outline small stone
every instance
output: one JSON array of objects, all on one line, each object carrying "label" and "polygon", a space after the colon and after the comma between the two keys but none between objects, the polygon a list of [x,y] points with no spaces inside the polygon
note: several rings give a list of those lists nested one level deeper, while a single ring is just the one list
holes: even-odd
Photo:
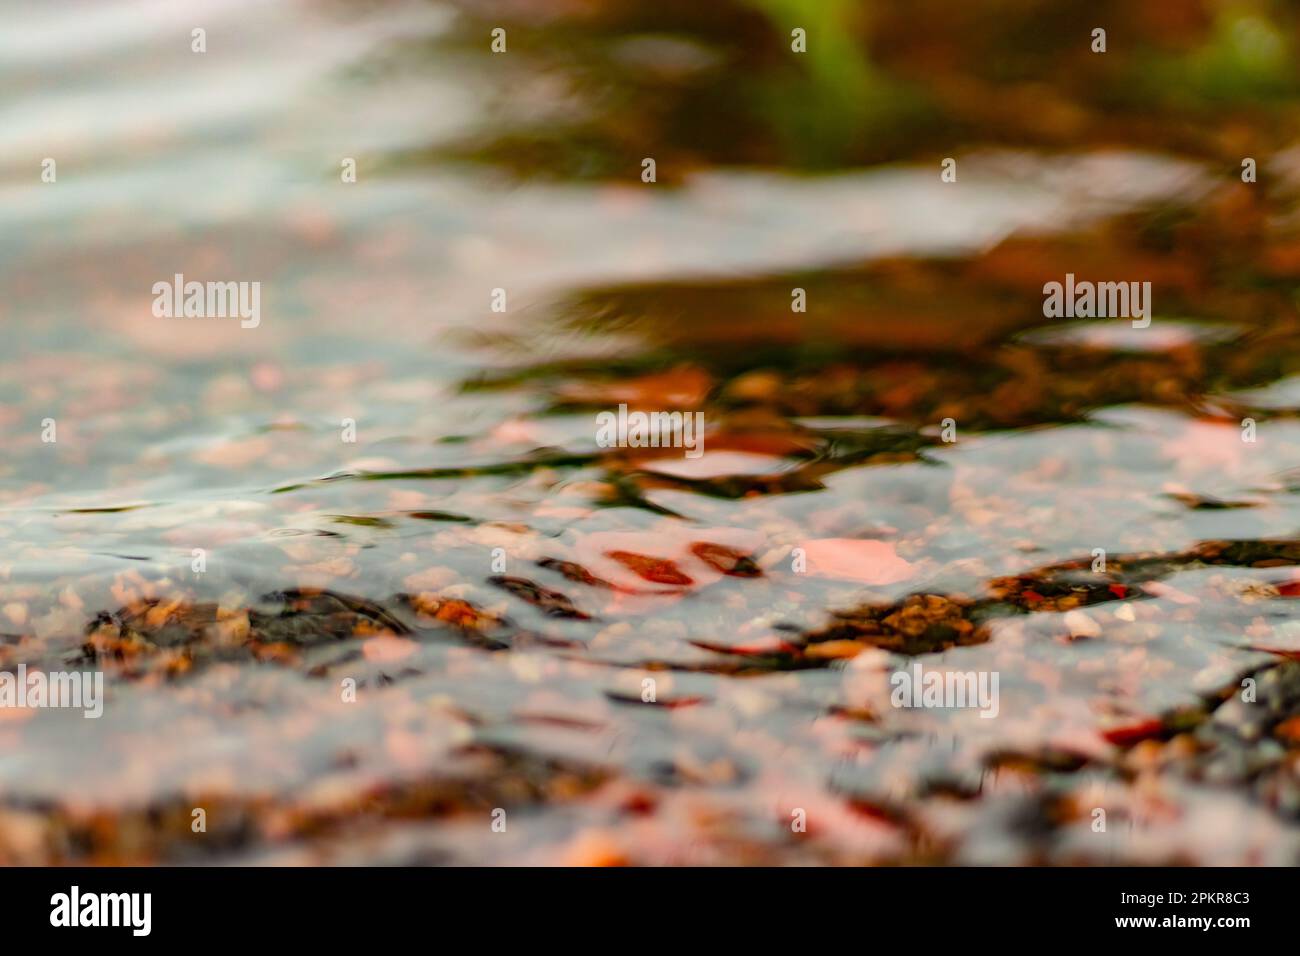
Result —
[{"label": "small stone", "polygon": [[1102,630],[1099,624],[1089,616],[1081,611],[1071,610],[1064,615],[1064,622],[1072,639],[1089,638],[1096,638],[1101,636]]}]

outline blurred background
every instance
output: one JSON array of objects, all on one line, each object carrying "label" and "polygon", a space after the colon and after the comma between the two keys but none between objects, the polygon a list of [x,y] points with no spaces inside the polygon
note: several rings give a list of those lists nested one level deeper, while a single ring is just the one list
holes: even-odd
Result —
[{"label": "blurred background", "polygon": [[[512,2],[0,0],[0,430],[0,668],[103,669],[109,690],[103,719],[53,709],[0,711],[0,859],[6,862],[511,863],[1297,863],[1300,632],[1291,603],[1300,589],[1300,341],[1297,337],[1300,27],[1293,4],[1210,0],[889,4],[843,0],[516,0]],[[1001,674],[1000,716],[890,708],[888,675],[913,662]],[[704,411],[706,455],[597,447],[595,413],[618,406]],[[1153,322],[1043,319],[1043,286],[1065,277],[1152,283]],[[261,282],[261,322],[153,316],[153,283],[188,280]],[[1259,679],[1262,708],[1232,696],[1245,675]]]}]

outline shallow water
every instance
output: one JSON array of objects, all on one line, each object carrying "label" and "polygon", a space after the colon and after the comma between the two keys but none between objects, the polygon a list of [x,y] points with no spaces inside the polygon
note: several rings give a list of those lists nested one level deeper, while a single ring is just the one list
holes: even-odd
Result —
[{"label": "shallow water", "polygon": [[[520,4],[520,56],[488,54],[485,21],[432,3],[32,3],[7,1],[0,50],[0,323],[0,419],[8,439],[0,475],[0,665],[104,669],[109,690],[102,719],[62,710],[0,710],[0,859],[11,861],[846,863],[915,861],[1293,863],[1300,857],[1300,785],[1287,718],[1300,712],[1290,658],[1300,657],[1300,445],[1293,172],[1279,143],[1268,191],[1163,132],[1065,147],[993,135],[962,153],[958,183],[941,183],[930,155],[814,157],[750,138],[706,144],[707,99],[657,129],[662,182],[642,184],[636,142],[619,165],[556,119],[579,161],[559,169],[510,137],[516,114],[618,116],[614,68],[572,44],[568,14]],[[1154,283],[1154,322],[1044,320],[1042,285],[1070,273]],[[599,447],[596,413],[622,404],[705,412],[705,454]],[[914,663],[1000,675],[998,714],[891,707],[890,675]],[[154,317],[151,287],[173,277],[262,282],[262,320]],[[666,25],[613,19],[584,42],[683,70],[707,69],[710,32],[665,47]],[[1255,711],[1232,695],[1248,674],[1261,686]],[[545,39],[568,52],[559,65],[529,55]],[[208,53],[189,52],[192,26],[208,30]],[[357,158],[358,182],[339,181],[341,158]],[[57,183],[38,181],[45,156],[57,159]],[[807,290],[808,313],[790,312],[793,287]],[[490,310],[492,289],[508,291],[505,314]],[[207,810],[207,833],[189,827],[194,807]]]}]

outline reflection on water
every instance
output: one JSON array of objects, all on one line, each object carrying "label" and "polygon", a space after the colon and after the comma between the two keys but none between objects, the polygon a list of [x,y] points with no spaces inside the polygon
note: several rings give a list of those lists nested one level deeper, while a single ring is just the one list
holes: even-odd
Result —
[{"label": "reflection on water", "polygon": [[[0,710],[0,858],[7,861],[510,862],[1296,862],[1300,631],[1290,604],[1300,591],[1300,489],[1293,76],[1285,23],[1188,4],[1103,5],[1100,15],[1141,47],[1091,55],[1074,15],[949,11],[918,33],[881,8],[847,3],[374,4],[121,2],[50,5],[9,0],[0,48],[0,313],[9,346],[1,357],[0,666],[103,668],[109,704],[98,722],[69,711]],[[1000,713],[891,707],[891,674],[911,662],[1000,675]],[[1065,277],[1153,283],[1154,322],[1044,320],[1041,288]],[[598,445],[595,414],[619,406],[704,412],[705,454]],[[152,285],[174,276],[262,283],[262,320],[152,317]],[[806,66],[783,52],[801,15],[813,40]],[[508,25],[509,53],[489,54],[487,30]],[[939,158],[959,155],[958,182],[939,181]],[[1240,182],[1243,151],[1258,158],[1260,182]],[[657,157],[660,182],[640,182],[642,156]],[[1255,706],[1234,694],[1245,675],[1258,682]],[[208,53],[189,51],[194,25],[207,29]],[[208,810],[208,833],[189,829],[194,806]],[[339,181],[344,158],[357,160],[358,182]],[[57,160],[57,182],[39,182],[44,158]],[[1116,823],[1095,833],[1094,807]]]}]

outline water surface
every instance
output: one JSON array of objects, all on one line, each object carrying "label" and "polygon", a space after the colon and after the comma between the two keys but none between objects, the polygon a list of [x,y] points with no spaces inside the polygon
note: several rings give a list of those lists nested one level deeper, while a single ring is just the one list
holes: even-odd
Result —
[{"label": "water surface", "polygon": [[[828,43],[807,69],[788,65],[784,37],[798,4],[513,5],[89,2],[7,0],[0,58],[0,316],[8,345],[0,357],[0,665],[104,670],[109,700],[101,720],[57,710],[0,712],[0,858],[11,862],[888,863],[1295,863],[1300,849],[1296,755],[1300,492],[1293,91],[1282,25],[1251,16],[1216,23],[1105,9],[1145,44],[1165,44],[1156,94],[1132,88],[1135,52],[1118,48],[1101,67],[1071,46],[1072,20],[945,23],[905,41],[893,15],[830,2],[815,16],[844,17],[875,55]],[[1044,320],[1042,286],[1067,274],[1153,283],[1154,322]],[[705,412],[705,454],[599,447],[595,415],[618,405]],[[891,675],[914,663],[1000,675],[999,714],[891,707]],[[153,316],[151,286],[173,277],[261,282],[263,321]],[[977,49],[1029,50],[1016,33],[1043,27],[1042,49],[983,67]],[[1051,63],[1053,44],[1100,80],[1084,89]],[[1239,145],[1258,154],[1261,182],[1240,182]],[[487,52],[495,24],[508,26],[510,53]],[[959,155],[958,182],[941,182],[939,159]],[[640,181],[645,155],[658,157],[659,182]],[[190,52],[192,27],[206,28],[208,52]],[[1242,678],[1258,681],[1258,703],[1240,700]],[[39,181],[43,158],[57,160],[57,183]],[[357,160],[358,182],[340,181],[342,159]],[[791,289],[806,290],[808,312],[791,312]]]}]

